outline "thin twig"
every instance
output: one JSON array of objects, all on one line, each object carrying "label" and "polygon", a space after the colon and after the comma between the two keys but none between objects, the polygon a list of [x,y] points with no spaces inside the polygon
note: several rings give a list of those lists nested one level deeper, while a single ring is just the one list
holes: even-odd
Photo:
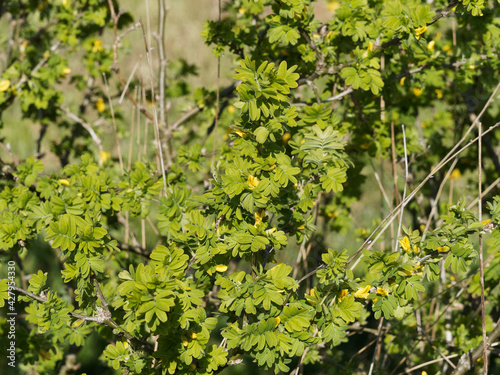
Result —
[{"label": "thin twig", "polygon": [[375,347],[372,359],[369,370],[368,375],[372,375],[377,355],[378,349],[380,344],[380,340],[382,336],[382,331],[384,319],[384,317],[381,317],[380,320],[378,329],[378,333]]},{"label": "thin twig", "polygon": [[92,127],[92,126],[87,123],[82,119],[73,113],[68,109],[64,107],[60,106],[59,108],[62,110],[67,117],[73,120],[82,126],[90,135],[93,141],[96,145],[98,149],[99,153],[103,151],[102,142],[98,135],[95,132]]},{"label": "thin twig", "polygon": [[[500,177],[490,184],[490,186],[486,189],[484,191],[481,195],[482,198],[486,196],[489,192],[499,184],[500,184]],[[467,210],[469,210],[473,208],[475,204],[477,204],[479,200],[479,197],[477,197],[467,206]]]},{"label": "thin twig", "polygon": [[[479,251],[480,273],[481,302],[482,331],[483,341],[483,371],[484,375],[487,375],[488,364],[487,347],[486,321],[485,306],[484,281],[483,254],[483,238],[481,230],[479,233]],[[482,123],[478,122],[478,196],[478,218],[479,222],[482,222]]]},{"label": "thin twig", "polygon": [[122,175],[124,172],[124,167],[122,155],[119,138],[118,139],[118,134],[115,117],[114,110],[110,94],[108,82],[105,73],[103,73],[103,79],[105,83],[106,91],[107,96],[111,114],[115,139],[115,142],[119,159],[120,167]]},{"label": "thin twig", "polygon": [[[146,34],[141,20],[141,24],[146,51],[146,54],[148,62],[150,77],[151,92],[151,96],[154,112],[155,138],[156,138],[158,154],[160,161],[160,166],[163,179],[163,183],[164,195],[167,196],[167,183],[164,162],[163,158],[163,154],[159,131],[158,116],[156,108],[155,99],[153,77],[153,72],[152,63],[148,46],[146,39]],[[166,158],[167,156],[167,163],[170,165],[169,155],[167,151]]]},{"label": "thin twig", "polygon": [[[455,157],[477,140],[477,138],[470,142],[464,147],[456,151],[460,146],[463,143],[479,121],[495,97],[496,93],[500,87],[500,82],[493,92],[478,116],[462,137],[441,161],[408,196],[406,199],[401,202],[387,216],[375,229],[355,253],[348,261],[345,265],[349,265],[359,254],[364,248],[371,248],[376,241],[387,228],[394,219],[395,218],[394,214],[400,209],[402,205],[406,205],[427,182],[431,178],[445,165],[452,159]],[[483,135],[497,127],[500,123],[497,123],[489,128]],[[375,238],[374,240],[373,237],[379,230],[381,230]]]},{"label": "thin twig", "polygon": [[402,125],[403,140],[404,150],[405,172],[405,184],[404,184],[402,200],[400,217],[396,236],[395,243],[395,251],[397,252],[399,248],[399,244],[398,239],[400,236],[403,218],[405,204],[403,203],[404,201],[405,203],[408,180],[409,173],[408,168],[408,157],[407,152],[406,139],[404,125]]},{"label": "thin twig", "polygon": [[[139,66],[139,63],[136,63],[126,83],[125,87],[124,87],[118,103],[121,104],[123,100],[125,95],[128,90],[129,85],[134,75],[136,70]],[[134,109],[137,106],[133,106]]]},{"label": "thin twig", "polygon": [[433,218],[437,213],[437,208],[441,194],[445,185],[454,169],[458,161],[457,157],[451,165],[448,171],[445,175],[440,185],[437,193],[435,199],[431,203],[431,210],[424,229],[420,243],[422,243],[425,239],[431,222]]}]

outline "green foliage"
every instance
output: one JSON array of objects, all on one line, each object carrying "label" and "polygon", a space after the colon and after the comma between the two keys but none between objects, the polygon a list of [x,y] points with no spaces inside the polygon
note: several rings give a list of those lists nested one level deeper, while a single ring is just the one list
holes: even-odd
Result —
[{"label": "green foliage", "polygon": [[[234,0],[225,4],[222,20],[206,22],[201,33],[216,55],[236,57],[234,84],[228,87],[191,89],[188,77],[197,74],[197,67],[184,60],[166,62],[162,36],[146,50],[161,60],[144,68],[158,74],[147,91],[144,77],[131,75],[127,84],[119,72],[128,33],[142,28],[113,1],[7,2],[0,10],[1,19],[12,21],[13,31],[1,42],[0,113],[17,109],[22,118],[38,125],[37,155],[21,160],[2,142],[0,186],[0,308],[17,309],[17,363],[28,373],[56,374],[73,352],[86,349],[96,336],[105,343],[90,350],[111,373],[150,374],[217,374],[250,359],[256,371],[279,373],[298,372],[348,374],[358,372],[383,373],[382,362],[393,372],[425,364],[428,373],[445,374],[448,364],[439,358],[476,349],[482,340],[478,234],[485,245],[484,286],[487,299],[484,323],[490,333],[498,316],[500,296],[500,197],[488,198],[489,220],[483,220],[463,198],[453,205],[456,190],[470,198],[478,195],[476,174],[479,167],[488,186],[499,174],[493,126],[484,137],[483,164],[478,167],[476,147],[463,147],[452,171],[439,164],[458,148],[472,118],[476,118],[499,80],[497,53],[500,41],[498,4],[465,0],[458,2],[393,1]],[[481,122],[490,127],[499,112],[498,103],[487,103]],[[329,6],[329,20],[319,21],[318,8]],[[9,332],[8,320],[0,319],[0,333]],[[3,130],[17,125],[4,115]],[[498,363],[490,363],[490,372],[498,371]],[[399,191],[407,191],[403,204]]]}]

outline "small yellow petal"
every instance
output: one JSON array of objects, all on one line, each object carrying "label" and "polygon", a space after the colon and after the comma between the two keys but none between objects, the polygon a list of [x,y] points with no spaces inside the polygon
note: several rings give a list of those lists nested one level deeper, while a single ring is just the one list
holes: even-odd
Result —
[{"label": "small yellow petal", "polygon": [[347,296],[348,292],[348,290],[347,289],[343,289],[340,294],[339,299],[340,302]]},{"label": "small yellow petal", "polygon": [[67,67],[62,70],[62,71],[64,75],[69,75],[71,73],[71,69],[68,67]]},{"label": "small yellow petal", "polygon": [[368,45],[368,46],[367,50],[371,52],[373,52],[373,42],[370,41]]},{"label": "small yellow petal", "polygon": [[338,9],[339,9],[341,5],[340,4],[338,0],[329,0],[326,6],[330,11],[334,12]]},{"label": "small yellow petal", "polygon": [[92,49],[93,53],[97,53],[98,52],[103,51],[103,46],[102,48],[103,42],[99,40],[97,40],[93,42],[93,47]]},{"label": "small yellow petal", "polygon": [[10,80],[0,80],[0,92],[2,92],[7,91],[10,86]]},{"label": "small yellow petal", "polygon": [[217,272],[221,272],[221,273],[226,271],[229,268],[225,265],[217,265],[215,269],[216,269]]},{"label": "small yellow petal", "polygon": [[191,336],[192,339],[196,339],[197,337],[197,335],[194,331],[193,333],[192,331]]},{"label": "small yellow petal", "polygon": [[451,174],[450,178],[454,180],[456,180],[460,178],[461,177],[461,173],[459,169],[454,169],[452,173]]},{"label": "small yellow petal", "polygon": [[186,347],[187,345],[188,347],[189,342],[185,339],[182,341],[182,345]]},{"label": "small yellow petal", "polygon": [[408,253],[411,252],[411,247],[410,242],[407,236],[406,236],[401,240],[399,240],[399,242],[403,250]]},{"label": "small yellow petal", "polygon": [[377,294],[381,295],[382,296],[388,296],[388,290],[387,290],[383,288],[377,287]]},{"label": "small yellow petal", "polygon": [[431,51],[433,51],[435,46],[435,41],[433,40],[429,42],[427,46],[427,48]]},{"label": "small yellow petal", "polygon": [[404,86],[404,84],[406,79],[406,75],[404,78],[403,76],[400,80],[399,84],[402,86]]},{"label": "small yellow petal", "polygon": [[256,187],[257,187],[260,181],[258,178],[252,175],[249,175],[247,182],[248,184],[250,189],[252,190]]},{"label": "small yellow petal", "polygon": [[59,183],[66,186],[70,186],[70,182],[66,179],[59,179]]},{"label": "small yellow petal", "polygon": [[427,26],[423,25],[425,26],[423,26],[419,28],[415,29],[417,39],[419,39],[420,36],[428,29]]},{"label": "small yellow petal", "polygon": [[282,140],[284,144],[288,144],[289,139],[291,138],[291,134],[287,132],[285,132],[282,137]]},{"label": "small yellow petal", "polygon": [[438,252],[447,252],[451,249],[447,246],[442,246],[437,248]]},{"label": "small yellow petal", "polygon": [[254,213],[255,222],[254,226],[256,226],[262,223],[262,221],[265,216],[265,210],[261,209],[260,210]]},{"label": "small yellow petal", "polygon": [[436,93],[438,99],[441,99],[443,96],[443,94],[441,90],[439,89],[435,89],[435,93]]},{"label": "small yellow petal", "polygon": [[241,137],[242,138],[247,138],[248,134],[237,129],[233,129],[234,133],[235,133]]},{"label": "small yellow petal", "polygon": [[281,320],[279,316],[278,316],[276,317],[275,318],[275,322],[276,320],[275,327],[276,327],[280,324]]},{"label": "small yellow petal", "polygon": [[96,108],[100,114],[101,113],[104,112],[105,108],[106,108],[105,105],[104,100],[101,98],[99,98],[96,103]]},{"label": "small yellow petal", "polygon": [[413,88],[413,92],[416,97],[420,97],[423,91],[421,88],[415,88],[417,87]]},{"label": "small yellow petal", "polygon": [[369,285],[368,285],[363,288],[358,289],[354,294],[354,297],[359,298],[367,298],[367,297],[370,293],[371,286]]},{"label": "small yellow petal", "polygon": [[484,226],[485,225],[488,224],[491,220],[492,219],[488,219],[481,222]]},{"label": "small yellow petal", "polygon": [[102,163],[106,163],[106,162],[111,156],[112,155],[108,152],[104,151],[100,151],[99,156],[100,154],[100,159]]}]

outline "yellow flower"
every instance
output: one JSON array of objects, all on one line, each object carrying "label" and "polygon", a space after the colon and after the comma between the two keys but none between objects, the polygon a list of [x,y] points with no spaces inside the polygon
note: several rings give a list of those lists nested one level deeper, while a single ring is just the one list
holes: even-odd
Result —
[{"label": "yellow flower", "polygon": [[427,48],[431,51],[433,51],[435,46],[435,41],[433,40],[429,42],[427,46]]},{"label": "yellow flower", "polygon": [[276,317],[275,318],[275,322],[276,320],[275,327],[276,327],[280,324],[281,320],[279,316],[278,316]]},{"label": "yellow flower", "polygon": [[340,4],[338,0],[329,0],[327,4],[327,7],[330,11],[334,12],[338,9],[340,8]]},{"label": "yellow flower", "polygon": [[251,175],[249,175],[247,182],[251,190],[252,190],[256,187],[257,187],[260,181],[258,178]]},{"label": "yellow flower", "polygon": [[99,155],[100,157],[101,163],[106,163],[106,162],[111,156],[112,155],[108,152],[104,151],[100,151]]},{"label": "yellow flower", "polygon": [[310,291],[310,295],[313,297],[317,296],[316,295],[314,288],[313,287]]},{"label": "yellow flower", "polygon": [[96,103],[96,107],[99,113],[102,113],[105,109],[105,104],[103,99],[101,98],[99,98]]},{"label": "yellow flower", "polygon": [[447,252],[451,249],[447,246],[442,246],[437,248],[438,252]]},{"label": "yellow flower", "polygon": [[28,41],[23,41],[20,46],[20,52],[23,53],[24,53],[26,48],[28,44]]},{"label": "yellow flower", "polygon": [[436,93],[438,99],[441,99],[443,96],[443,94],[441,90],[439,89],[435,89],[435,93]]},{"label": "yellow flower", "polygon": [[236,129],[233,129],[234,132],[242,138],[246,138],[248,135],[240,130]]},{"label": "yellow flower", "polygon": [[266,234],[270,235],[271,234],[275,232],[276,230],[276,228],[274,227],[272,228],[271,228],[267,230],[266,229]]},{"label": "yellow flower", "polygon": [[217,265],[215,268],[215,269],[217,272],[221,272],[221,273],[226,271],[228,267],[225,265]]},{"label": "yellow flower", "polygon": [[377,294],[381,295],[382,296],[388,296],[388,290],[387,290],[383,288],[377,287]]},{"label": "yellow flower", "polygon": [[371,286],[369,285],[367,285],[363,288],[361,288],[357,290],[354,294],[354,297],[359,298],[367,298],[367,297],[370,293]]},{"label": "yellow flower", "polygon": [[368,44],[368,46],[367,50],[371,52],[373,52],[373,42],[370,41]]},{"label": "yellow flower", "polygon": [[491,220],[492,219],[488,219],[481,222],[484,226],[485,225],[488,224]]},{"label": "yellow flower", "polygon": [[421,35],[428,29],[427,26],[423,25],[425,26],[423,26],[419,28],[415,29],[416,34],[415,35],[416,39],[419,40]]},{"label": "yellow flower", "polygon": [[451,174],[451,179],[456,180],[460,178],[461,177],[461,173],[459,169],[454,169],[452,173]]},{"label": "yellow flower", "polygon": [[186,345],[187,347],[189,343],[188,342],[185,338],[182,342],[182,345],[186,347]]},{"label": "yellow flower", "polygon": [[70,182],[66,179],[59,179],[59,182],[61,185],[70,186]]},{"label": "yellow flower", "polygon": [[426,371],[422,371],[421,375],[428,375]]},{"label": "yellow flower", "polygon": [[285,132],[282,137],[282,140],[284,144],[288,144],[289,139],[291,138],[291,134],[287,132]]},{"label": "yellow flower", "polygon": [[416,97],[420,97],[423,91],[421,88],[419,88],[415,87],[414,89],[413,87],[413,92]]},{"label": "yellow flower", "polygon": [[255,222],[254,226],[256,226],[262,223],[262,221],[265,216],[265,210],[261,209],[260,210],[254,213]]},{"label": "yellow flower", "polygon": [[71,73],[71,69],[68,67],[67,67],[63,69],[62,72],[64,75],[69,75]]},{"label": "yellow flower", "polygon": [[420,250],[417,246],[418,245],[414,245],[413,247],[413,251],[416,255],[417,254],[421,251]]},{"label": "yellow flower", "polygon": [[10,80],[0,80],[0,92],[2,92],[7,91],[10,86]]},{"label": "yellow flower", "polygon": [[348,290],[347,289],[343,289],[340,294],[339,296],[339,300],[340,302],[347,296],[348,292]]},{"label": "yellow flower", "polygon": [[400,80],[399,84],[402,86],[404,86],[404,85],[406,78],[407,77],[402,77]]},{"label": "yellow flower", "polygon": [[402,248],[406,253],[410,253],[411,251],[411,247],[410,242],[407,236],[406,236],[401,240],[399,240],[399,242]]},{"label": "yellow flower", "polygon": [[196,339],[197,337],[197,335],[194,331],[193,333],[192,331],[191,336],[192,339]]},{"label": "yellow flower", "polygon": [[93,42],[93,45],[92,52],[95,53],[102,51],[103,51],[103,46],[102,48],[103,42],[99,40],[97,40]]}]

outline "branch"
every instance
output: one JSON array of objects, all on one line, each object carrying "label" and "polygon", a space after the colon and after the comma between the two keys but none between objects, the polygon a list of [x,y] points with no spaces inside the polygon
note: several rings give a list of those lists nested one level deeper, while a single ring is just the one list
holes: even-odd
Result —
[{"label": "branch", "polygon": [[154,117],[148,112],[144,106],[140,106],[131,93],[121,75],[118,60],[117,50],[122,38],[130,32],[135,30],[139,28],[141,24],[140,23],[136,23],[120,35],[117,35],[118,21],[121,14],[115,12],[112,0],[108,0],[108,3],[111,15],[114,25],[114,31],[113,54],[113,68],[119,80],[123,90],[126,94],[129,101],[141,111],[149,120],[154,121]]},{"label": "branch", "polygon": [[[470,351],[463,354],[462,355],[459,360],[456,369],[450,375],[463,375],[472,368],[472,364],[482,357],[483,353],[483,340],[476,348]],[[492,346],[488,343],[494,342],[500,335],[500,319],[494,328],[491,333],[487,336],[486,341],[486,346]]]},{"label": "branch", "polygon": [[[440,19],[446,16],[451,12],[449,11],[460,3],[458,0],[451,2],[446,8],[442,10],[438,10],[430,23],[426,24],[426,26],[429,26],[435,23]],[[402,39],[398,37],[393,39],[378,46],[374,46],[374,51],[381,50],[385,49],[391,46],[395,46],[400,44]]]},{"label": "branch", "polygon": [[82,119],[73,113],[68,109],[62,106],[58,107],[64,112],[67,117],[73,120],[81,125],[90,135],[95,144],[97,145],[99,152],[103,151],[102,142],[98,135],[96,134],[91,125],[87,123]]}]

